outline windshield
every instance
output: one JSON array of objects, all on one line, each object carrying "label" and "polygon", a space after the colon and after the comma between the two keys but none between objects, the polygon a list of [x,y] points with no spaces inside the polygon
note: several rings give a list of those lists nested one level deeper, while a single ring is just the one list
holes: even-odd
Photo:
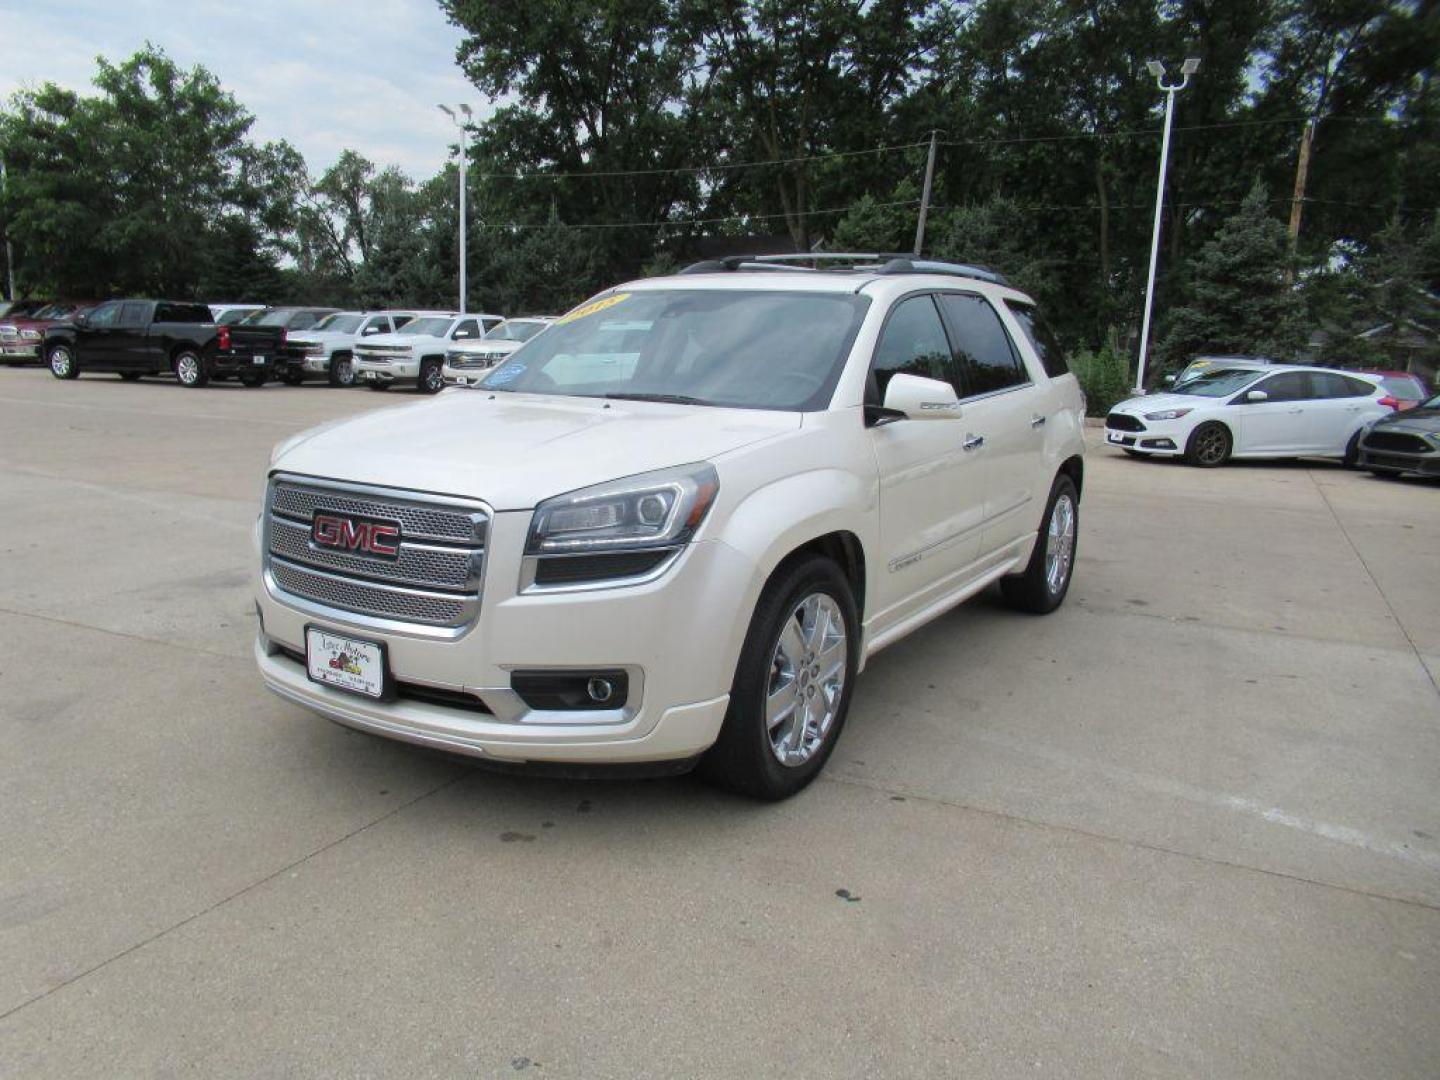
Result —
[{"label": "windshield", "polygon": [[432,317],[430,318],[417,318],[396,331],[397,334],[419,336],[442,336],[448,331],[454,320],[442,317]]},{"label": "windshield", "polygon": [[519,349],[481,384],[481,389],[592,397],[609,397],[774,410],[814,410],[827,404],[869,299],[852,294],[670,289],[606,295],[576,309]]},{"label": "windshield", "polygon": [[252,312],[242,320],[244,325],[251,325],[275,327],[282,327],[287,326],[295,312],[285,309]]},{"label": "windshield", "polygon": [[499,340],[521,342],[527,341],[541,330],[547,324],[536,322],[505,321],[498,324],[484,335],[487,340]]},{"label": "windshield", "polygon": [[1219,398],[1235,392],[1264,375],[1265,372],[1246,369],[1220,368],[1222,369],[1207,369],[1176,384],[1169,388],[1170,393]]},{"label": "windshield", "polygon": [[359,328],[364,316],[337,313],[327,316],[315,325],[312,329],[316,331],[330,331],[340,333],[355,333]]},{"label": "windshield", "polygon": [[217,322],[221,325],[236,325],[244,321],[250,316],[256,314],[253,310],[245,309],[231,309],[223,312]]}]

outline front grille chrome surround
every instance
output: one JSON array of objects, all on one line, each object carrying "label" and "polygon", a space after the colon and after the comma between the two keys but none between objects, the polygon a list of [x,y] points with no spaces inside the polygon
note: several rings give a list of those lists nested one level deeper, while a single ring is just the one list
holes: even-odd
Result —
[{"label": "front grille chrome surround", "polygon": [[[471,627],[480,609],[491,508],[479,501],[276,473],[268,486],[263,523],[263,555],[266,586],[277,600],[307,613],[397,633],[458,637]],[[311,541],[312,520],[317,511],[399,522],[402,534],[396,558],[384,559],[317,546]]]}]

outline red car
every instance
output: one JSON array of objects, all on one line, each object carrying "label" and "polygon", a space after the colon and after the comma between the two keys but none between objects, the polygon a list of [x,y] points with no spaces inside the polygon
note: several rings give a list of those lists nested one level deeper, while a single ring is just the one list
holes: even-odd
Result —
[{"label": "red car", "polygon": [[1414,408],[1431,396],[1431,392],[1422,379],[1411,373],[1395,371],[1368,370],[1359,373],[1377,377],[1388,395],[1380,401],[1398,412]]},{"label": "red car", "polygon": [[71,320],[94,306],[95,301],[59,301],[44,305],[31,313],[20,317],[0,319],[0,358],[12,367],[27,362],[38,362],[45,332],[48,327]]}]

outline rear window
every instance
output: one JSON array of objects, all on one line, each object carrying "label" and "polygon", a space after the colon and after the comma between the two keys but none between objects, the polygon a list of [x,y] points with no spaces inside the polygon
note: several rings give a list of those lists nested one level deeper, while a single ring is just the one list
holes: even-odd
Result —
[{"label": "rear window", "polygon": [[1006,301],[1006,305],[1016,319],[1029,342],[1039,357],[1046,374],[1053,378],[1068,373],[1069,369],[1063,348],[1051,329],[1033,306],[1012,301]]},{"label": "rear window", "polygon": [[1421,401],[1425,396],[1424,392],[1413,377],[1403,376],[1385,376],[1380,380],[1382,385],[1389,394],[1397,399],[1409,401]]}]

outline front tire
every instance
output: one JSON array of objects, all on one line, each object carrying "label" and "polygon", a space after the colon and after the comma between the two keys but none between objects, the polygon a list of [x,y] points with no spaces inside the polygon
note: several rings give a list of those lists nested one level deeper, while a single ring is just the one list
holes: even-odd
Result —
[{"label": "front tire", "polygon": [[1001,579],[1001,595],[1012,607],[1036,614],[1050,614],[1064,602],[1072,578],[1078,537],[1078,493],[1072,478],[1062,474],[1054,481],[1042,522],[1042,530],[1036,540],[1029,563],[1021,575]]},{"label": "front tire", "polygon": [[200,388],[208,384],[210,378],[208,368],[199,354],[191,350],[183,350],[174,357],[173,364],[174,372],[178,382],[186,388]]},{"label": "front tire", "polygon": [[68,380],[78,378],[80,370],[73,351],[69,345],[57,345],[51,349],[47,355],[47,361],[51,372],[56,378]]},{"label": "front tire", "polygon": [[350,387],[354,385],[355,379],[353,363],[351,355],[342,353],[333,357],[329,368],[328,379],[331,386],[338,387]]},{"label": "front tire", "polygon": [[418,389],[424,394],[436,394],[443,388],[443,378],[442,363],[440,359],[431,358],[422,361],[419,372],[418,383]]},{"label": "front tire", "polygon": [[1199,425],[1191,434],[1187,442],[1184,456],[1186,461],[1193,466],[1206,468],[1219,466],[1228,461],[1233,447],[1233,440],[1229,429],[1223,424],[1213,421]]},{"label": "front tire", "polygon": [[709,781],[759,799],[779,800],[799,792],[819,774],[835,746],[848,713],[859,656],[860,624],[852,590],[840,568],[827,557],[810,556],[782,566],[767,585],[754,612],[736,671],[729,706],[717,743],[703,757],[699,770]]}]

